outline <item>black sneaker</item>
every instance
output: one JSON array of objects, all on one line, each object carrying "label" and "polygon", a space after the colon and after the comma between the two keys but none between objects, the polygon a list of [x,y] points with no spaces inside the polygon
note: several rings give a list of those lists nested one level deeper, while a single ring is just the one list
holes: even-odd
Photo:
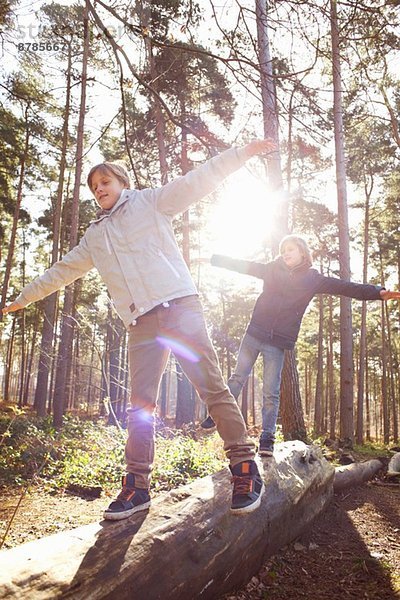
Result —
[{"label": "black sneaker", "polygon": [[260,456],[273,456],[274,444],[274,440],[262,438],[260,438],[259,444],[259,448],[258,452]]},{"label": "black sneaker", "polygon": [[150,496],[148,490],[135,487],[135,476],[129,472],[122,479],[122,489],[117,497],[104,512],[104,518],[110,520],[119,520],[127,518],[136,512],[149,508],[150,504]]},{"label": "black sneaker", "polygon": [[255,461],[244,461],[230,468],[232,474],[233,492],[232,497],[231,512],[235,514],[242,514],[251,512],[260,506],[262,494],[264,493],[264,485],[260,475]]},{"label": "black sneaker", "polygon": [[209,415],[200,425],[200,427],[206,430],[210,431],[215,429],[216,427],[216,425],[211,416]]}]

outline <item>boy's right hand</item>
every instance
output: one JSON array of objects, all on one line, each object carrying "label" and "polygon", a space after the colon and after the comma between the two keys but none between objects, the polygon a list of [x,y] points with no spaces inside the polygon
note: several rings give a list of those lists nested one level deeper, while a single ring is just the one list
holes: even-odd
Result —
[{"label": "boy's right hand", "polygon": [[24,308],[24,306],[19,303],[15,301],[5,306],[0,310],[2,310],[2,314],[4,315],[10,312],[14,312],[20,310]]},{"label": "boy's right hand", "polygon": [[277,143],[271,138],[264,139],[255,139],[250,142],[243,147],[246,153],[248,158],[250,158],[256,155],[265,154],[269,154],[277,151],[278,147]]},{"label": "boy's right hand", "polygon": [[400,292],[388,290],[386,289],[382,289],[380,292],[381,299],[385,301],[393,299],[397,299],[400,300]]}]

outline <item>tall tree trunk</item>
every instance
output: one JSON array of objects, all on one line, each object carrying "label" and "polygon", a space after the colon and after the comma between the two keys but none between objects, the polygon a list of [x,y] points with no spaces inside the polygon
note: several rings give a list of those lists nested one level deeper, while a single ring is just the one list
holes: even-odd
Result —
[{"label": "tall tree trunk", "polygon": [[36,310],[36,317],[33,322],[33,329],[31,339],[31,345],[29,353],[29,357],[25,374],[24,385],[23,406],[27,405],[29,400],[29,390],[31,377],[33,368],[33,364],[35,353],[36,342],[38,331],[37,320],[38,314],[38,310]]},{"label": "tall tree trunk", "polygon": [[165,419],[167,415],[167,373],[166,371],[163,375],[161,382],[160,393],[160,402],[159,413],[162,420],[166,420]]},{"label": "tall tree trunk", "polygon": [[[17,192],[10,238],[9,242],[4,275],[2,282],[2,290],[0,307],[5,306],[8,292],[8,288],[12,267],[15,249],[17,230],[19,223],[19,217],[22,198],[22,193],[25,174],[26,163],[28,158],[30,135],[30,131],[28,119],[30,107],[28,103],[24,111],[25,125],[25,134],[24,147],[21,155],[20,166],[20,171]],[[0,331],[0,344],[1,342],[1,329]]]},{"label": "tall tree trunk", "polygon": [[[358,387],[357,394],[357,419],[356,438],[357,444],[363,444],[364,418],[364,401],[365,379],[366,347],[367,309],[367,304],[364,300],[362,303],[361,326],[360,338],[359,361]],[[370,208],[370,194],[373,189],[367,190],[366,183],[364,186],[366,193],[364,225],[363,248],[363,283],[367,283],[368,279],[369,234]]]},{"label": "tall tree trunk", "polygon": [[[263,113],[264,136],[274,140],[278,149],[268,157],[268,170],[271,188],[283,196],[283,182],[281,162],[279,147],[278,120],[276,90],[274,81],[272,59],[270,49],[268,25],[267,4],[266,0],[255,0],[256,10],[257,34]],[[288,437],[293,439],[302,431],[302,436],[298,439],[304,439],[305,429],[297,369],[293,351],[285,351],[285,363],[282,375],[281,396],[281,409],[282,425]],[[272,242],[273,252],[277,252],[279,241],[288,231],[288,203],[281,198],[279,206],[280,212],[276,219]]]},{"label": "tall tree trunk", "polygon": [[122,341],[123,332],[118,318],[109,313],[110,325],[110,341],[111,341],[109,353],[109,366],[110,388],[110,403],[113,409],[113,410],[110,414],[109,422],[112,424],[116,424],[113,419],[120,417],[120,404],[121,370],[122,365],[121,362],[122,359],[121,352],[123,346]]},{"label": "tall tree trunk", "polygon": [[317,371],[315,391],[315,401],[314,424],[314,430],[317,435],[321,435],[323,431],[322,423],[323,419],[323,373],[324,369],[323,360],[323,316],[324,304],[322,295],[320,295],[318,299],[319,309],[319,324],[318,339],[317,362]]},{"label": "tall tree trunk", "polygon": [[[337,190],[338,210],[340,277],[345,280],[350,280],[350,256],[346,177],[343,124],[341,71],[339,45],[339,29],[337,11],[337,0],[331,0],[331,33],[334,100],[333,104]],[[341,296],[340,302],[340,436],[350,447],[353,443],[354,433],[353,382],[353,349],[351,299]]]},{"label": "tall tree trunk", "polygon": [[11,334],[8,340],[7,344],[6,359],[4,379],[4,386],[3,397],[5,403],[9,402],[10,398],[10,387],[12,368],[13,357],[15,334],[16,322],[16,318],[14,314],[13,318],[11,330]]},{"label": "tall tree trunk", "polygon": [[387,335],[388,357],[389,357],[388,364],[388,371],[390,387],[391,411],[393,423],[393,438],[395,443],[399,442],[398,441],[398,412],[396,398],[395,382],[393,365],[395,354],[393,345],[392,341],[389,311],[387,303],[384,303],[385,313],[385,318],[387,330]]},{"label": "tall tree trunk", "polygon": [[[21,333],[21,351],[19,368],[20,376],[18,399],[18,406],[22,408],[23,402],[24,383],[25,377],[26,351],[25,343],[26,341],[26,324],[25,311],[22,311],[22,314],[20,315],[21,325],[20,329]],[[22,274],[22,285],[24,288],[26,281],[26,276],[25,278],[26,270],[26,238],[25,231],[23,231],[22,236],[23,258],[21,266]]]},{"label": "tall tree trunk", "polygon": [[330,396],[330,375],[328,367],[329,363],[329,333],[327,330],[324,337],[324,343],[326,350],[325,354],[324,383],[324,396],[323,415],[322,432],[325,434],[329,429],[329,418]]},{"label": "tall tree trunk", "polygon": [[[63,312],[63,318],[60,349],[59,353],[53,403],[53,415],[54,427],[61,428],[64,411],[64,397],[67,380],[68,367],[71,360],[70,349],[74,326],[74,322],[71,316],[73,312],[74,290],[73,284],[66,288],[65,292]],[[86,103],[87,67],[89,52],[89,31],[88,8],[86,2],[84,17],[84,42],[82,62],[81,91],[80,107],[77,136],[77,143],[75,177],[71,215],[71,227],[69,248],[71,249],[77,244],[78,240],[79,202],[83,158],[84,126]]]},{"label": "tall tree trunk", "polygon": [[306,359],[304,366],[304,377],[305,399],[305,414],[308,421],[310,420],[311,397],[312,381],[312,369],[310,365]]},{"label": "tall tree trunk", "polygon": [[[386,335],[386,325],[387,327],[385,308],[385,303],[382,302],[381,310],[382,354],[382,409],[383,431],[384,444],[389,444],[390,432],[389,401],[388,396],[388,335]],[[382,286],[384,281],[384,275],[382,249],[380,242],[378,242],[379,252],[379,259],[380,279]]]},{"label": "tall tree trunk", "polygon": [[[167,161],[167,156],[165,140],[165,120],[160,103],[155,94],[152,97],[153,110],[155,121],[155,127],[162,185],[168,183],[168,179],[169,169]],[[158,75],[153,53],[153,47],[151,38],[148,35],[145,39],[145,45],[147,57],[148,68],[151,80],[151,84],[154,90],[158,92]],[[145,30],[151,31],[151,17],[150,6],[147,0],[139,0],[136,4],[136,10],[137,10],[141,26]],[[162,376],[161,388],[167,395],[167,374],[165,370]],[[168,400],[167,396],[163,397],[164,409],[167,409]]]},{"label": "tall tree trunk", "polygon": [[366,423],[366,437],[367,441],[371,442],[371,416],[370,395],[369,372],[369,362],[368,347],[366,347],[365,366],[365,401]]},{"label": "tall tree trunk", "polygon": [[177,428],[183,427],[182,425],[194,422],[194,410],[195,404],[192,395],[192,386],[191,384],[183,372],[178,362],[176,362],[177,382],[177,391],[176,414],[175,423]]},{"label": "tall tree trunk", "polygon": [[[37,378],[34,403],[36,409],[37,415],[43,417],[46,413],[46,409],[49,384],[49,377],[52,361],[52,349],[54,337],[54,330],[58,293],[54,293],[44,300],[44,315]],[[52,248],[51,265],[59,260],[60,242],[60,228],[66,159],[68,144],[68,128],[70,112],[71,72],[71,55],[72,49],[70,44],[68,47],[68,59],[65,106],[62,139],[62,143],[56,199],[53,214]]]},{"label": "tall tree trunk", "polygon": [[[189,210],[186,210],[182,216],[182,249],[183,257],[189,269],[190,269],[190,227]],[[188,157],[188,148],[187,131],[183,126],[181,133],[181,174],[185,175],[189,172],[190,168]],[[180,97],[180,109],[182,122],[184,123],[186,119],[186,109],[184,97]]]},{"label": "tall tree trunk", "polygon": [[387,350],[386,346],[385,325],[385,314],[384,303],[382,303],[381,312],[382,352],[382,380],[381,384],[382,398],[382,410],[383,432],[383,440],[385,444],[388,444],[390,435],[389,426],[388,398],[387,373]]},{"label": "tall tree trunk", "polygon": [[328,332],[329,338],[328,363],[327,367],[329,378],[329,383],[328,387],[329,391],[329,436],[331,439],[335,439],[336,420],[336,400],[334,374],[334,350],[333,327],[333,300],[332,296],[328,296],[329,316]]},{"label": "tall tree trunk", "polygon": [[86,402],[86,410],[90,415],[91,410],[93,397],[92,388],[93,380],[94,362],[96,343],[96,325],[94,325],[92,333],[91,346],[90,357],[89,372],[87,385]]},{"label": "tall tree trunk", "polygon": [[[191,384],[184,373],[179,369],[179,374],[177,390],[176,424],[180,428],[183,424],[192,423],[195,421],[197,395],[195,394]],[[182,251],[183,257],[190,270],[190,232],[189,209],[182,214]],[[187,151],[187,130],[183,127],[181,133],[181,172],[183,176],[188,173],[190,169]],[[182,96],[180,100],[181,121],[185,123],[186,115],[186,110],[185,101]],[[185,406],[181,406],[184,402]]]},{"label": "tall tree trunk", "polygon": [[285,359],[283,368],[281,393],[286,399],[291,394],[295,393],[296,395],[292,397],[291,402],[282,402],[281,407],[282,432],[285,440],[301,440],[305,441],[307,437],[300,397],[298,373],[295,361],[295,353],[292,351],[285,351]]}]

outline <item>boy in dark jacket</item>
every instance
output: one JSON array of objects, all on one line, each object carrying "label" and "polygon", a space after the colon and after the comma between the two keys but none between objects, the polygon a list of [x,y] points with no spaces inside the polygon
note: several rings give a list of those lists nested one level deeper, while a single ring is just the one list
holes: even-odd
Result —
[{"label": "boy in dark jacket", "polygon": [[[276,424],[279,408],[281,376],[284,358],[284,351],[293,349],[298,336],[303,316],[308,305],[314,296],[322,293],[345,296],[361,300],[387,300],[393,298],[400,298],[400,292],[392,292],[380,286],[354,283],[336,278],[324,276],[312,267],[311,253],[304,239],[296,235],[290,235],[281,240],[278,258],[266,264],[234,259],[219,255],[212,255],[211,264],[260,278],[264,283],[262,292],[257,300],[248,326],[240,346],[236,369],[228,382],[232,395],[237,399],[250,372],[259,354],[262,354],[264,364],[263,383],[262,430],[259,446],[259,455],[264,456],[271,456],[273,452]],[[202,424],[202,428],[209,429],[215,425],[209,415]]]}]

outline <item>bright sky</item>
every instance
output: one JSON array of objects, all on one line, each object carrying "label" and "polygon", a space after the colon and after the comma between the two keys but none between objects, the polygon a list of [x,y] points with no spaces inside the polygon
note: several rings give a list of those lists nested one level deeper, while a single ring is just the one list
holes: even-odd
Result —
[{"label": "bright sky", "polygon": [[215,252],[245,257],[251,255],[261,247],[273,224],[274,205],[268,197],[268,187],[243,169],[238,175],[230,177],[228,183],[224,186],[219,200],[208,222],[208,230],[214,234],[215,240],[214,244]]}]

